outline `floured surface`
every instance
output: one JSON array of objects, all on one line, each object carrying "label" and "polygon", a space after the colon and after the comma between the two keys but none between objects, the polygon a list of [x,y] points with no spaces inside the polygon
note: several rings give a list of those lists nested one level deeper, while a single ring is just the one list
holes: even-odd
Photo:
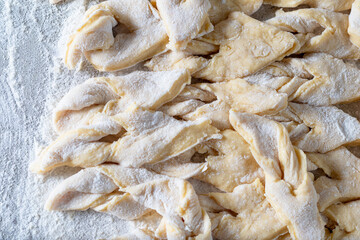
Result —
[{"label": "floured surface", "polygon": [[[77,172],[76,169],[60,169],[43,178],[29,172],[28,168],[29,162],[34,160],[35,149],[56,137],[49,124],[51,120],[51,109],[70,88],[84,81],[90,77],[101,76],[89,67],[80,72],[70,71],[65,67],[59,53],[64,51],[58,48],[57,43],[63,46],[76,20],[73,16],[81,16],[87,7],[99,1],[69,1],[64,4],[52,5],[46,0],[32,0],[28,1],[14,0],[0,1],[0,18],[3,22],[0,27],[0,36],[7,36],[0,39],[0,132],[0,155],[0,194],[1,198],[0,211],[0,239],[89,239],[110,238],[128,232],[129,224],[117,218],[92,211],[80,212],[51,212],[44,210],[44,204],[51,190],[64,179]],[[63,26],[69,26],[64,31],[66,36],[61,37]]]},{"label": "floured surface", "polygon": [[[32,0],[28,1],[12,0],[0,1],[0,18],[5,23],[0,26],[0,36],[7,36],[0,39],[0,69],[2,73],[0,77],[0,127],[1,133],[0,142],[1,146],[0,153],[2,157],[0,161],[0,194],[1,198],[0,211],[0,239],[89,239],[110,238],[128,232],[130,225],[118,218],[92,211],[80,212],[49,212],[43,209],[45,201],[54,187],[64,179],[77,172],[79,169],[58,169],[48,176],[43,178],[30,173],[28,169],[29,162],[34,160],[34,149],[49,142],[55,138],[54,132],[49,124],[51,120],[51,109],[69,89],[91,77],[106,75],[97,73],[93,68],[87,65],[81,72],[70,71],[66,69],[58,53],[65,51],[56,45],[64,47],[67,38],[80,17],[90,5],[99,2],[86,0],[68,1],[59,5],[50,5],[47,0]],[[359,118],[360,106],[359,102],[341,106],[345,112]],[[268,19],[263,13],[269,10],[270,6],[265,6],[254,16],[258,19]],[[206,192],[199,181],[191,180],[194,187]],[[67,26],[63,34],[62,27]],[[360,148],[351,148],[355,152]],[[131,72],[133,68],[123,72]]]}]

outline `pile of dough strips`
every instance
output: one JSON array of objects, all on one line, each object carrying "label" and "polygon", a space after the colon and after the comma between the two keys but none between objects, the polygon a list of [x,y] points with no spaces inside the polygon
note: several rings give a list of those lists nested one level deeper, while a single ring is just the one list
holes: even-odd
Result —
[{"label": "pile of dough strips", "polygon": [[[34,173],[43,174],[62,166],[83,168],[79,172],[60,183],[49,196],[45,205],[46,209],[62,211],[91,209],[131,221],[136,230],[117,239],[247,239],[302,239],[307,240],[330,239],[360,239],[360,160],[345,147],[360,144],[360,121],[338,108],[337,104],[353,102],[360,100],[360,71],[355,61],[360,59],[360,0],[183,0],[108,0],[89,8],[81,24],[69,39],[64,63],[71,69],[77,68],[84,58],[98,71],[113,72],[141,63],[149,70],[135,71],[127,75],[115,75],[90,79],[70,90],[60,101],[54,111],[54,127],[60,136],[41,152],[30,168]],[[262,22],[250,16],[264,4],[279,8],[274,16]],[[211,186],[207,192],[194,188],[194,182]]]}]

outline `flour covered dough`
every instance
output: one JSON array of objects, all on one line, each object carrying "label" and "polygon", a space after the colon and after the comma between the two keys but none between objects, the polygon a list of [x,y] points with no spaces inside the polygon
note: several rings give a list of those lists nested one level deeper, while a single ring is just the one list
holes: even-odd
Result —
[{"label": "flour covered dough", "polygon": [[215,26],[214,31],[202,37],[201,40],[220,45],[219,53],[215,54],[209,61],[207,66],[194,74],[195,77],[205,79],[216,82],[234,79],[252,74],[269,64],[277,60],[281,60],[286,56],[291,54],[299,50],[300,46],[299,42],[296,37],[292,34],[252,18],[241,12],[232,12],[227,19],[219,23]]},{"label": "flour covered dough", "polygon": [[174,0],[156,0],[156,6],[163,21],[167,30],[170,42],[170,49],[178,50],[185,49],[189,41],[197,37],[205,34],[213,30],[213,27],[208,16],[208,11],[211,6],[209,0],[190,0],[186,1]]},{"label": "flour covered dough", "polygon": [[210,0],[211,6],[208,13],[211,21],[214,24],[216,24],[223,20],[225,20],[231,12],[236,12],[240,11],[248,15],[251,15],[257,11],[262,6],[263,0]]},{"label": "flour covered dough", "polygon": [[264,187],[258,179],[249,184],[244,184],[237,186],[231,193],[209,193],[209,196],[218,204],[224,208],[230,210],[236,214],[236,216],[231,215],[225,211],[218,213],[211,214],[213,222],[217,222],[214,231],[213,229],[214,235],[217,239],[234,239],[238,240],[247,239],[276,239],[283,234],[288,232],[285,224],[282,223],[276,215],[275,210],[271,207],[270,203],[266,200]]},{"label": "flour covered dough", "polygon": [[349,10],[354,0],[264,0],[264,3],[273,5],[278,7],[291,8],[297,7],[301,5],[307,5],[313,8],[321,8],[333,11],[340,11]]},{"label": "flour covered dough", "polygon": [[344,147],[342,147],[324,154],[316,153],[311,153],[307,154],[308,158],[326,173],[326,176],[319,177],[315,182],[315,187],[320,196],[318,205],[321,211],[323,211],[334,203],[345,202],[358,199],[360,195],[360,183],[359,185],[360,175],[359,171],[360,167],[360,159],[355,156],[348,150]]},{"label": "flour covered dough", "polygon": [[230,120],[235,130],[239,132],[250,145],[251,152],[258,163],[265,173],[265,191],[267,199],[275,210],[277,215],[282,222],[286,224],[293,239],[322,239],[325,234],[322,221],[317,206],[317,195],[311,177],[307,171],[306,156],[301,150],[294,148],[290,141],[288,134],[284,126],[274,121],[253,114],[230,111]]},{"label": "flour covered dough", "polygon": [[273,25],[285,31],[293,32],[300,41],[302,46],[297,53],[305,53],[320,52],[327,53],[334,56],[334,57],[346,59],[360,59],[360,49],[350,41],[350,37],[347,31],[349,25],[348,14],[338,13],[321,9],[311,8],[313,9],[301,9],[289,12],[285,12],[282,10],[278,10],[275,17],[266,21],[266,23]]},{"label": "flour covered dough", "polygon": [[59,133],[76,128],[81,123],[85,124],[95,113],[103,111],[106,104],[113,100],[120,100],[125,107],[134,104],[145,109],[155,110],[165,103],[173,99],[184,89],[185,85],[190,83],[190,74],[185,70],[180,70],[176,71],[150,72],[137,71],[124,76],[93,78],[88,80],[72,89],[60,100],[55,109],[53,115],[53,119],[55,128]]},{"label": "flour covered dough", "polygon": [[226,130],[221,133],[223,138],[210,140],[204,144],[217,152],[217,155],[210,155],[206,157],[207,169],[194,177],[198,179],[211,184],[223,191],[232,192],[238,185],[252,182],[258,178],[263,179],[264,177],[262,169],[258,165],[250,151],[249,146],[241,136],[236,132],[232,130]]},{"label": "flour covered dough", "polygon": [[298,126],[302,124],[308,127],[308,131],[306,131],[293,141],[296,146],[306,152],[319,152],[324,153],[332,150],[344,145],[358,145],[360,137],[360,124],[358,120],[339,109],[333,106],[321,107],[317,107],[304,104],[289,103],[289,107],[290,115],[288,115],[288,120],[292,121]]},{"label": "flour covered dough", "polygon": [[[147,163],[155,163],[167,160],[177,156],[188,150],[198,144],[209,139],[218,137],[218,130],[210,125],[209,121],[205,119],[201,119],[187,122],[177,120],[160,112],[153,112],[134,108],[110,117],[106,115],[98,119],[94,124],[66,132],[57,139],[41,153],[39,157],[31,166],[32,171],[39,173],[44,173],[60,166],[68,166],[91,167],[106,162],[111,162],[118,163],[123,166],[139,167]],[[112,142],[106,142],[100,140],[110,134],[115,134],[122,127],[129,131],[116,141]]]},{"label": "flour covered dough", "polygon": [[332,239],[337,240],[344,239],[346,240],[359,239],[360,233],[358,227],[360,225],[359,218],[360,201],[359,200],[341,204],[343,203],[333,205],[325,210],[325,215],[336,223],[339,226],[332,232]]},{"label": "flour covered dough", "polygon": [[[97,211],[102,211],[116,216],[123,219],[132,220],[139,218],[151,211],[155,211],[163,217],[160,227],[165,227],[165,232],[159,231],[154,233],[155,237],[171,239],[179,239],[193,235],[195,235],[195,239],[209,239],[211,229],[210,220],[206,213],[201,207],[195,191],[189,183],[184,180],[166,177],[162,175],[155,174],[144,169],[124,168],[118,165],[111,165],[111,164],[83,170],[67,179],[56,188],[50,195],[45,208],[52,210],[84,210],[88,208],[92,208]],[[152,194],[143,194],[150,190],[155,192]]]},{"label": "flour covered dough", "polygon": [[[114,71],[130,67],[136,64],[164,51],[168,42],[168,38],[165,27],[158,14],[157,10],[152,6],[148,0],[137,0],[133,1],[121,0],[110,0],[101,3],[90,8],[86,13],[82,24],[70,38],[67,48],[65,62],[68,67],[73,69],[80,60],[83,54],[90,63],[99,71]],[[124,28],[113,36],[113,28],[117,25]]]}]

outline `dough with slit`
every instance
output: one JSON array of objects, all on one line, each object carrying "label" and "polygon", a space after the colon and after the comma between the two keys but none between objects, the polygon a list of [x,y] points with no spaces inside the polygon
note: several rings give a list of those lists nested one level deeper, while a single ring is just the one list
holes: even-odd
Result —
[{"label": "dough with slit", "polygon": [[293,32],[302,44],[302,46],[297,53],[308,53],[319,52],[326,53],[338,58],[347,59],[360,59],[360,51],[358,47],[351,43],[349,34],[348,34],[347,30],[349,23],[347,14],[339,13],[321,9],[312,8],[310,9],[301,9],[289,12],[285,12],[282,10],[278,10],[275,17],[268,20],[265,22],[286,31]]},{"label": "dough with slit", "polygon": [[229,80],[250,75],[261,69],[269,64],[295,52],[300,48],[299,42],[296,37],[292,34],[252,18],[241,12],[232,12],[227,19],[219,23],[215,26],[214,31],[204,36],[201,40],[206,41],[211,43],[220,45],[219,53],[213,55],[209,61],[207,66],[193,75],[196,77],[206,79],[212,81],[222,81]]},{"label": "dough with slit", "polygon": [[277,239],[277,237],[287,232],[286,225],[282,223],[276,215],[275,211],[265,197],[265,192],[264,187],[258,179],[251,183],[239,185],[231,193],[209,193],[209,196],[219,205],[234,212],[235,216],[225,212],[215,213],[216,218],[221,218],[213,231],[214,235],[217,239],[232,239],[237,240],[250,239]]},{"label": "dough with slit", "polygon": [[[157,10],[150,4],[148,0],[135,0],[131,1],[123,0],[108,0],[92,7],[86,12],[82,24],[70,38],[67,47],[65,59],[66,65],[71,69],[75,68],[76,64],[80,61],[82,54],[98,71],[114,71],[130,67],[140,62],[148,59],[164,51],[168,42],[168,37],[163,23],[158,15]],[[114,38],[113,33],[113,28],[118,24],[123,24],[128,31],[119,32]]]},{"label": "dough with slit", "polygon": [[[159,226],[166,229],[166,236],[155,236],[171,239],[183,238],[188,236],[195,235],[195,239],[209,239],[211,229],[210,220],[206,213],[201,207],[196,194],[190,183],[184,180],[164,176],[153,173],[144,169],[128,168],[110,164],[87,169],[83,170],[67,179],[54,190],[47,201],[46,208],[53,210],[68,210],[93,208],[94,210],[101,211],[112,214],[121,218],[131,220],[139,218],[149,212],[154,210],[163,217]],[[120,196],[120,200],[113,196]],[[87,205],[83,200],[88,200]],[[153,191],[153,193],[148,193],[148,191]]]},{"label": "dough with slit", "polygon": [[264,0],[264,3],[273,5],[274,6],[285,8],[293,8],[297,7],[301,5],[305,5],[309,6],[313,8],[321,8],[333,11],[343,11],[351,9],[351,5],[354,0]]},{"label": "dough with slit", "polygon": [[258,178],[263,179],[264,177],[262,169],[260,168],[250,152],[249,146],[241,136],[236,132],[232,130],[226,130],[220,133],[222,134],[222,139],[211,140],[203,144],[215,150],[216,155],[210,155],[205,158],[208,165],[205,171],[195,176],[195,178],[211,184],[223,191],[228,192],[232,192],[238,185],[252,182]]},{"label": "dough with slit", "polygon": [[53,115],[53,119],[55,128],[59,133],[73,129],[79,126],[80,123],[86,124],[93,115],[98,112],[102,112],[105,104],[112,100],[122,99],[123,105],[128,105],[135,104],[144,108],[155,110],[165,103],[172,100],[184,89],[185,85],[190,83],[190,74],[185,70],[176,70],[174,71],[150,72],[136,71],[127,75],[115,77],[110,77],[92,78],[77,86],[72,89],[60,100],[55,109]]},{"label": "dough with slit", "polygon": [[[139,167],[147,163],[154,163],[167,160],[177,156],[204,141],[218,137],[218,131],[215,127],[211,126],[208,120],[204,119],[188,122],[177,120],[160,112],[153,112],[134,108],[110,117],[106,116],[97,120],[96,124],[66,132],[45,149],[43,150],[38,159],[31,164],[31,171],[39,173],[44,173],[60,166],[71,166],[88,167],[97,165],[106,162],[113,162],[118,163],[123,166]],[[113,143],[97,141],[110,134],[116,133],[122,127],[129,131],[118,140]]]},{"label": "dough with slit", "polygon": [[195,38],[201,34],[205,34],[213,30],[213,26],[210,22],[208,15],[208,11],[211,6],[209,0],[189,0],[185,1],[175,0],[156,0],[156,6],[159,12],[161,18],[165,25],[170,42],[168,48],[176,50],[180,50],[185,49],[189,41]]},{"label": "dough with slit", "polygon": [[265,171],[265,191],[267,199],[275,210],[276,214],[283,223],[286,224],[293,239],[323,239],[325,234],[324,227],[317,205],[317,194],[314,187],[312,178],[307,171],[306,155],[300,150],[293,147],[285,127],[279,123],[257,115],[246,113],[236,112],[232,110],[230,113],[230,121],[236,131],[240,133],[245,140],[249,143],[251,152],[261,168]]},{"label": "dough with slit", "polygon": [[344,146],[324,154],[316,153],[308,153],[307,155],[308,159],[320,168],[326,173],[326,176],[320,176],[315,182],[315,187],[319,195],[319,202],[318,204],[320,211],[323,211],[331,205],[340,202],[345,202],[357,199],[360,197],[360,175],[359,171],[360,167],[360,159],[355,156],[348,150]]}]

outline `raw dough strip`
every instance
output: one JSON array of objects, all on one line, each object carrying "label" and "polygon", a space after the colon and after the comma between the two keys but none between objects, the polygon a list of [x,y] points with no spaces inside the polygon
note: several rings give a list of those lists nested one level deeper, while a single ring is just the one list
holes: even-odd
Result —
[{"label": "raw dough strip", "polygon": [[300,47],[300,44],[296,37],[292,34],[252,18],[241,12],[232,12],[227,19],[219,23],[215,26],[214,31],[201,38],[202,40],[213,44],[220,45],[219,53],[215,54],[208,62],[207,66],[194,74],[195,77],[205,79],[216,82],[229,80],[250,75],[273,62],[281,60],[286,56],[298,51]]},{"label": "raw dough strip", "polygon": [[349,35],[347,31],[349,22],[347,14],[333,12],[321,9],[301,9],[289,12],[285,12],[282,10],[278,10],[275,17],[268,20],[265,22],[286,31],[293,32],[298,38],[302,45],[301,49],[296,53],[305,53],[320,52],[327,53],[335,57],[345,59],[360,59],[360,49],[351,43]]},{"label": "raw dough strip", "polygon": [[[210,121],[205,119],[201,119],[191,122],[180,121],[173,118],[162,113],[130,108],[126,111],[113,116],[103,115],[96,124],[91,125],[64,133],[53,143],[42,152],[37,160],[31,164],[31,170],[38,173],[45,173],[59,166],[68,166],[89,167],[98,165],[105,162],[111,162],[118,163],[123,166],[139,167],[146,163],[152,164],[170,159],[181,154],[202,142],[210,139],[219,137],[217,129],[210,125]],[[108,135],[116,133],[121,126],[129,132],[115,142],[103,142],[98,140]],[[110,123],[116,126],[116,131],[112,130],[112,133],[108,130]]]},{"label": "raw dough strip", "polygon": [[297,137],[292,138],[292,142],[301,149],[306,152],[319,152],[324,153],[335,149],[344,145],[358,145],[360,142],[360,122],[355,118],[347,114],[338,108],[331,106],[317,107],[304,104],[289,103],[289,107],[284,111],[280,113],[280,117],[273,116],[270,118],[284,123],[287,127],[290,133],[293,131],[302,130],[296,134],[293,134]]},{"label": "raw dough strip", "polygon": [[210,22],[208,15],[208,11],[211,6],[209,0],[189,0],[185,1],[179,0],[156,0],[156,6],[159,11],[160,16],[165,25],[170,42],[168,48],[175,50],[181,50],[185,49],[188,43],[192,39],[210,32],[213,30],[213,26]]},{"label": "raw dough strip", "polygon": [[196,194],[190,183],[184,180],[158,175],[144,169],[128,168],[124,168],[118,165],[109,164],[83,170],[67,179],[53,190],[46,203],[46,208],[52,210],[85,210],[91,208],[97,211],[106,212],[127,220],[133,220],[141,217],[153,210],[164,217],[159,227],[165,229],[166,236],[155,236],[160,238],[164,237],[168,239],[182,239],[190,236],[195,235],[194,239],[211,239],[211,229],[210,220],[206,213],[201,207]]},{"label": "raw dough strip", "polygon": [[275,114],[280,111],[287,107],[287,94],[279,93],[274,90],[267,87],[254,85],[248,83],[242,79],[235,79],[227,82],[208,84],[209,83],[198,84],[197,87],[212,93],[216,96],[218,100],[225,102],[234,110],[239,111],[263,115],[270,114]]},{"label": "raw dough strip", "polygon": [[350,36],[350,41],[355,45],[359,47],[360,47],[360,22],[359,24],[360,18],[360,2],[359,0],[355,0],[352,5],[351,11],[349,15],[349,23],[348,32]]},{"label": "raw dough strip", "polygon": [[171,177],[179,178],[184,179],[188,179],[197,175],[207,170],[208,168],[208,162],[202,163],[195,163],[191,162],[191,160],[196,151],[194,148],[193,148],[180,155],[164,162],[160,162],[155,164],[144,164],[143,167],[154,172]]},{"label": "raw dough strip", "polygon": [[332,220],[336,222],[338,226],[333,232],[331,239],[335,240],[350,239],[348,240],[355,239],[360,239],[360,232],[359,228],[360,224],[360,200],[352,201],[352,202],[336,204],[331,206],[324,211],[325,215]]},{"label": "raw dough strip", "polygon": [[53,120],[55,128],[59,133],[73,129],[79,126],[79,122],[84,124],[96,113],[102,111],[105,104],[112,100],[121,99],[122,103],[125,107],[134,104],[145,109],[155,110],[165,103],[176,97],[184,88],[186,84],[190,84],[191,79],[187,70],[174,70],[176,71],[149,72],[137,71],[124,76],[110,77],[92,78],[70,90],[60,101],[54,111],[53,115]]},{"label": "raw dough strip", "polygon": [[301,5],[307,5],[313,8],[320,8],[329,10],[334,11],[343,11],[351,9],[351,5],[354,0],[264,0],[264,3],[283,8],[293,8],[297,7]]},{"label": "raw dough strip", "polygon": [[167,71],[177,69],[186,69],[193,75],[200,70],[204,68],[208,64],[208,60],[204,58],[197,56],[192,56],[192,54],[185,51],[169,51],[154,57],[144,65],[152,71]]},{"label": "raw dough strip", "polygon": [[[67,48],[65,60],[66,65],[72,70],[81,59],[83,53],[88,60],[98,71],[114,71],[130,67],[140,62],[148,59],[164,51],[168,42],[168,37],[163,23],[158,15],[157,10],[152,6],[148,0],[109,0],[96,5],[90,8],[85,14],[83,23],[70,38]],[[114,37],[113,32],[113,28],[119,24],[123,24],[127,31],[121,31]]]},{"label": "raw dough strip", "polygon": [[278,93],[274,90],[264,86],[253,85],[248,83],[242,79],[236,79],[226,82],[209,84],[205,83],[191,85],[196,88],[201,89],[216,96],[217,100],[206,104],[196,101],[192,101],[178,102],[177,97],[167,105],[166,112],[173,116],[177,116],[183,119],[192,121],[204,117],[212,120],[212,125],[221,130],[232,128],[229,121],[228,113],[231,108],[236,110],[264,115],[267,114],[274,114],[286,108],[287,106],[287,95],[282,93]]},{"label": "raw dough strip", "polygon": [[232,130],[226,130],[221,132],[222,138],[210,140],[202,144],[216,152],[216,155],[209,154],[206,158],[207,166],[206,170],[193,177],[195,178],[213,185],[219,189],[226,192],[232,192],[237,185],[250,183],[259,178],[263,180],[264,176],[263,172],[252,155],[248,144],[238,133]]},{"label": "raw dough strip", "polygon": [[288,232],[286,225],[282,223],[276,215],[275,211],[265,197],[265,189],[258,178],[254,182],[237,186],[231,193],[209,193],[210,198],[216,203],[223,208],[230,210],[235,214],[231,215],[229,212],[223,211],[211,213],[211,209],[209,214],[212,219],[214,236],[218,239],[231,239],[235,240],[250,239],[262,239],[266,240],[275,239],[279,236]]},{"label": "raw dough strip", "polygon": [[250,0],[252,1],[246,0],[210,0],[211,6],[208,13],[210,18],[210,21],[214,24],[216,24],[226,19],[230,13],[234,12],[238,12],[240,11],[250,16],[258,10],[259,10],[262,5],[263,1],[264,0]]},{"label": "raw dough strip", "polygon": [[246,78],[247,81],[255,84],[268,86],[282,92],[289,94],[289,100],[300,103],[305,103],[316,106],[325,106],[356,101],[360,99],[360,72],[358,68],[352,64],[324,53],[305,54],[302,58],[287,58],[279,62],[270,65],[256,74]]},{"label": "raw dough strip", "polygon": [[293,239],[324,239],[324,228],[317,206],[317,194],[314,187],[312,179],[307,171],[306,160],[306,156],[301,150],[294,148],[290,141],[288,134],[284,126],[276,122],[263,117],[251,114],[232,111],[230,113],[230,121],[233,126],[244,138],[249,143],[252,154],[265,173],[265,192],[268,200],[282,222],[287,225]]},{"label": "raw dough strip", "polygon": [[307,155],[308,159],[324,171],[327,176],[320,176],[315,182],[315,187],[320,197],[318,205],[321,212],[323,211],[331,205],[335,203],[348,201],[358,199],[360,198],[360,159],[355,156],[348,150],[344,147],[342,147],[324,154],[314,153],[308,153]]}]

